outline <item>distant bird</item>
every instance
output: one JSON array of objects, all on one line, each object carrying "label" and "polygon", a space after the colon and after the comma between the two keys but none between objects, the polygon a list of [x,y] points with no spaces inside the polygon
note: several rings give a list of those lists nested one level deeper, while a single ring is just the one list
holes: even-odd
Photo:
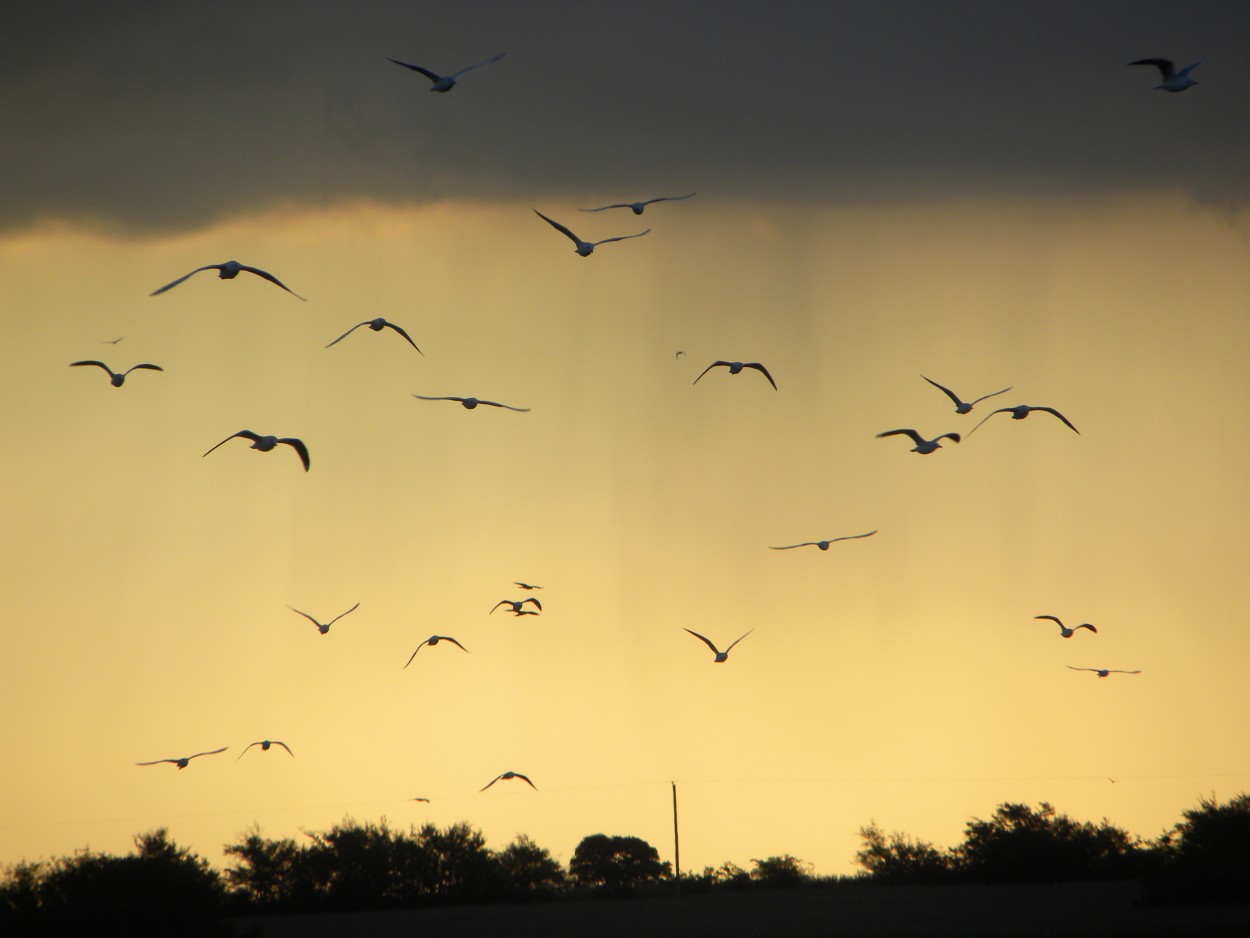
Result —
[{"label": "distant bird", "polygon": [[126,376],[135,370],[140,369],[163,371],[162,367],[152,364],[144,363],[135,365],[121,373],[114,373],[105,363],[95,360],[86,360],[70,363],[70,367],[81,366],[99,366],[108,374],[113,387],[121,387],[124,383]]},{"label": "distant bird", "polygon": [[518,581],[513,581],[515,585],[523,589],[528,590],[542,589],[545,588],[539,585],[530,584]]},{"label": "distant bird", "polygon": [[322,635],[327,634],[331,626],[340,619],[350,613],[356,610],[360,604],[359,602],[343,613],[324,624],[308,614],[288,605],[289,608],[308,619],[314,624]]},{"label": "distant bird", "polygon": [[678,350],[675,354],[675,359],[679,359],[682,357],[686,357],[686,351]]},{"label": "distant bird", "polygon": [[110,344],[115,345],[121,342],[125,337],[124,336],[113,340],[104,340],[101,344]]},{"label": "distant bird", "polygon": [[635,215],[642,215],[646,206],[657,202],[675,200],[683,200],[694,196],[697,192],[692,192],[685,195],[673,197],[658,197],[643,201],[624,203],[617,203],[596,208],[582,208],[578,211],[589,212],[598,212],[615,208],[630,208]]},{"label": "distant bird", "polygon": [[845,540],[863,538],[873,535],[878,532],[875,530],[860,535],[836,537],[830,539],[784,546],[770,547],[770,549],[779,550],[783,550],[806,546],[816,546],[823,551],[827,551],[830,544]]},{"label": "distant bird", "polygon": [[1142,672],[1138,670],[1096,669],[1088,668],[1079,668],[1072,666],[1066,666],[1071,669],[1081,671],[1090,671],[1096,673],[1101,678],[1105,678],[1111,673],[1138,674]]},{"label": "distant bird", "polygon": [[744,368],[750,368],[758,371],[764,375],[776,391],[778,386],[764,365],[758,362],[751,362],[747,363],[738,361],[733,362],[722,360],[717,360],[707,367],[691,384],[696,384],[710,369],[720,366],[728,367],[731,375],[740,374]]},{"label": "distant bird", "polygon": [[232,260],[222,263],[202,266],[154,291],[151,296],[159,295],[182,283],[197,273],[214,269],[219,271],[219,279],[227,280],[236,278],[240,272],[246,271],[256,275],[280,287],[300,299],[305,301],[305,298],[296,293],[271,274],[261,269],[241,264],[237,261]]},{"label": "distant bird", "polygon": [[146,766],[159,764],[168,762],[176,765],[179,770],[186,768],[191,760],[200,756],[220,753],[226,751],[227,747],[222,747],[216,750],[197,753],[186,757],[157,760],[146,762],[134,763],[139,766]]},{"label": "distant bird", "polygon": [[524,781],[536,790],[536,787],[530,779],[524,774],[508,771],[498,776],[481,789],[479,791],[485,791],[497,782],[501,780],[520,779]]},{"label": "distant bird", "polygon": [[201,455],[206,456],[220,446],[232,439],[240,437],[253,441],[250,448],[265,452],[272,451],[279,443],[289,445],[296,450],[300,457],[306,472],[310,469],[310,459],[308,451],[304,443],[296,438],[278,438],[272,435],[264,436],[255,433],[249,430],[241,430],[220,442]]},{"label": "distant bird", "polygon": [[952,401],[955,405],[957,414],[966,414],[970,412],[976,404],[988,398],[1002,394],[1012,389],[1009,387],[977,398],[970,402],[963,402],[954,392],[921,374],[922,378],[945,393]]},{"label": "distant bird", "polygon": [[467,409],[471,410],[480,405],[485,405],[507,409],[518,412],[529,412],[531,408],[522,408],[473,397],[443,396],[428,396],[413,394],[414,397],[424,400],[437,401],[447,400],[459,402]]},{"label": "distant bird", "polygon": [[435,646],[441,641],[447,641],[456,646],[467,653],[469,651],[455,639],[449,636],[432,635],[431,637],[419,644],[410,657],[404,667],[404,670],[410,664],[422,647],[426,645]]},{"label": "distant bird", "polygon": [[1040,615],[1033,618],[1038,619],[1044,619],[1051,620],[1059,625],[1062,638],[1071,638],[1077,629],[1087,629],[1096,634],[1098,630],[1091,624],[1085,623],[1072,628],[1066,627],[1059,618],[1052,615]]},{"label": "distant bird", "polygon": [[388,327],[400,334],[415,349],[423,355],[423,353],[403,328],[393,323],[389,322],[384,318],[379,317],[369,321],[361,322],[324,347],[329,348],[343,339],[362,326],[368,326],[372,331],[379,332],[384,328]]},{"label": "distant bird", "polygon": [[279,746],[285,749],[293,758],[293,754],[288,745],[281,741],[262,740],[250,744],[245,748],[236,761],[241,758],[251,748],[255,746],[260,746],[263,751],[267,751],[273,746]]},{"label": "distant bird", "polygon": [[408,800],[417,802],[430,803],[430,799],[425,797],[414,797]]},{"label": "distant bird", "polygon": [[1079,431],[1070,421],[1054,408],[1043,406],[1018,405],[1014,407],[999,408],[993,411],[979,422],[968,435],[972,434],[985,422],[997,413],[1010,413],[1013,420],[1022,420],[1028,417],[1029,413],[1033,411],[1042,411],[1047,412],[1055,416],[1071,429],[1079,435]]},{"label": "distant bird", "polygon": [[516,616],[534,615],[536,616],[541,614],[537,610],[516,609],[510,611]]},{"label": "distant bird", "polygon": [[534,209],[535,213],[545,220],[553,227],[564,234],[576,244],[575,253],[583,257],[589,256],[598,245],[627,239],[640,237],[648,233],[651,228],[637,234],[607,238],[594,242],[583,241],[568,228],[546,216]]},{"label": "distant bird", "polygon": [[1202,64],[1202,61],[1196,62],[1179,71],[1174,70],[1174,64],[1171,60],[1160,58],[1144,58],[1127,63],[1131,66],[1140,65],[1154,66],[1158,68],[1163,79],[1161,84],[1154,86],[1156,90],[1164,90],[1170,92],[1179,92],[1199,83],[1188,77],[1190,71]]},{"label": "distant bird", "polygon": [[468,66],[448,75],[440,75],[421,66],[407,63],[388,57],[388,60],[396,64],[420,73],[430,79],[434,83],[429,91],[445,93],[455,86],[459,77],[469,71],[496,62],[507,53],[500,53],[484,61]]},{"label": "distant bird", "polygon": [[687,628],[684,630],[704,642],[713,652],[715,656],[714,663],[722,663],[726,661],[729,653],[739,642],[753,631],[753,629],[745,633],[728,646],[724,651],[720,651],[708,638]]},{"label": "distant bird", "polygon": [[916,445],[911,451],[922,455],[931,453],[941,447],[940,439],[949,438],[958,444],[961,439],[960,434],[953,432],[944,433],[930,440],[924,439],[915,429],[897,429],[877,434],[877,439],[897,435],[905,435],[911,438]]},{"label": "distant bird", "polygon": [[513,613],[521,613],[522,607],[525,603],[532,603],[538,610],[542,609],[541,603],[535,598],[531,597],[526,598],[518,601],[510,600],[502,600],[494,606],[490,612],[492,613],[501,606],[506,605],[510,606]]}]

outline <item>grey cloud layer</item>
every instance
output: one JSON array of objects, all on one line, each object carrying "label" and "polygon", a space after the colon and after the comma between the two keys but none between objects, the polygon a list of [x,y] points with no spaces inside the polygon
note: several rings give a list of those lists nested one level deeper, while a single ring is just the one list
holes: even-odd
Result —
[{"label": "grey cloud layer", "polygon": [[[1216,204],[1238,204],[1250,196],[1250,62],[1240,60],[1250,28],[1250,4],[1115,2],[776,3],[716,2],[462,2],[431,8],[405,1],[357,4],[217,3],[198,9],[172,4],[42,4],[12,15],[0,43],[0,111],[5,117],[5,146],[0,149],[0,228],[12,230],[50,217],[100,223],[139,233],[198,227],[226,215],[283,203],[327,204],[355,196],[405,203],[452,197],[619,200],[688,191],[795,200],[938,196],[961,192],[1038,193],[1137,186],[1183,188]],[[1151,90],[1158,73],[1124,63],[1153,55],[1206,61],[1195,73],[1201,85],[1177,96]],[[449,94],[430,94],[426,78],[385,61],[391,57],[450,72],[503,50],[503,61],[471,73]]]}]

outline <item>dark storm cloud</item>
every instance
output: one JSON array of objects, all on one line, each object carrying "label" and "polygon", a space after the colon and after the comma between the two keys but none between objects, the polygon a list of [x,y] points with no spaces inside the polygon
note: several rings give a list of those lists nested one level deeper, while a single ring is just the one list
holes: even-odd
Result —
[{"label": "dark storm cloud", "polygon": [[[680,2],[462,2],[431,5],[406,1],[351,4],[298,2],[31,4],[7,17],[0,43],[0,113],[4,114],[5,144],[0,150],[0,228],[9,229],[56,217],[139,232],[197,227],[238,212],[284,204],[330,204],[352,196],[406,203],[453,197],[620,200],[685,192],[797,200],[943,196],[962,193],[1022,194],[1144,187],[1183,188],[1209,203],[1234,206],[1250,195],[1244,167],[1250,154],[1250,63],[1244,60],[1250,4],[1119,2]],[[1143,56],[1173,56],[1180,66],[1201,58],[1200,85],[1178,95],[1152,90],[1157,72],[1125,63]],[[426,78],[385,61],[390,57],[452,72],[503,50],[507,58],[469,74],[447,94],[431,94]]]}]

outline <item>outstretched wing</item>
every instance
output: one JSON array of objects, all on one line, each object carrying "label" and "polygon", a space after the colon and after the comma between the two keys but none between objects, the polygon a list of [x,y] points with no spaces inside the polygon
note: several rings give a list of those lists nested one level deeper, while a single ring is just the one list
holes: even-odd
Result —
[{"label": "outstretched wing", "polygon": [[430,79],[433,83],[441,80],[441,76],[424,67],[399,61],[389,57],[388,60],[396,64],[418,72]]},{"label": "outstretched wing", "polygon": [[324,347],[329,348],[343,339],[362,326],[369,324],[369,320],[358,324],[347,331]]},{"label": "outstretched wing", "polygon": [[700,379],[709,371],[713,368],[719,366],[730,366],[730,362],[722,360],[717,360],[707,367],[695,380],[692,384],[697,384]]},{"label": "outstretched wing", "polygon": [[1005,393],[1013,388],[1010,386],[999,391],[984,395],[969,403],[973,406],[978,403],[991,397]]},{"label": "outstretched wing", "polygon": [[401,327],[388,321],[384,323],[384,326],[390,328],[398,333],[421,354],[424,354],[415,343],[407,332]]},{"label": "outstretched wing", "polygon": [[701,640],[708,648],[712,650],[714,654],[719,655],[720,651],[716,647],[708,638],[687,628],[683,629]]},{"label": "outstretched wing", "polygon": [[359,602],[343,613],[331,620],[326,625],[327,628],[343,617],[352,612],[361,604]]},{"label": "outstretched wing", "polygon": [[450,77],[455,79],[467,72],[482,66],[494,63],[502,58],[506,53],[502,52],[481,62],[465,67],[454,73]]},{"label": "outstretched wing", "polygon": [[238,761],[248,751],[255,746],[262,745],[260,741],[249,744],[240,754],[235,761]]},{"label": "outstretched wing", "polygon": [[434,401],[454,401],[463,403],[465,399],[463,397],[449,396],[426,396],[417,394],[413,394],[414,397],[425,400]]},{"label": "outstretched wing", "polygon": [[261,269],[244,265],[240,265],[240,269],[250,272],[276,285],[300,299],[306,301],[305,298],[296,293],[271,274]]},{"label": "outstretched wing", "polygon": [[405,670],[409,664],[410,664],[417,654],[422,646],[423,647],[429,643],[429,638],[418,645],[416,649],[410,657],[404,667]]},{"label": "outstretched wing", "polygon": [[607,243],[640,237],[649,233],[652,230],[649,228],[640,233],[629,235],[612,237],[603,239],[593,243],[596,246]]},{"label": "outstretched wing", "polygon": [[1039,615],[1034,617],[1036,619],[1043,619],[1050,620],[1058,624],[1062,628],[1066,628],[1062,622],[1058,617],[1051,615]]},{"label": "outstretched wing", "polygon": [[213,265],[206,265],[196,269],[185,275],[171,282],[151,293],[150,296],[158,295],[167,291],[180,284],[195,274],[207,270],[214,269],[221,270],[222,264],[215,264]]},{"label": "outstretched wing", "polygon": [[657,197],[646,201],[642,204],[646,205],[661,201],[680,200],[687,199],[695,195],[697,192],[692,192],[687,194],[673,197]]},{"label": "outstretched wing", "polygon": [[439,640],[449,642],[451,643],[467,653],[469,652],[464,646],[455,639],[449,636],[441,636]]},{"label": "outstretched wing", "polygon": [[224,752],[229,747],[221,747],[221,748],[214,750],[202,752],[186,757],[188,761],[203,755],[218,754]]},{"label": "outstretched wing", "polygon": [[531,408],[522,408],[482,399],[478,399],[479,404],[487,405],[507,409],[518,412],[529,412]]},{"label": "outstretched wing", "polygon": [[280,438],[277,442],[289,445],[296,450],[300,457],[306,472],[310,470],[310,457],[306,445],[300,440],[296,438]]},{"label": "outstretched wing", "polygon": [[771,375],[763,364],[756,362],[752,363],[746,363],[744,367],[752,368],[762,373],[767,378],[774,388],[774,390],[777,390],[777,386]]},{"label": "outstretched wing", "polygon": [[535,213],[541,218],[548,222],[551,226],[565,235],[577,245],[582,244],[581,240],[566,227],[534,209]]},{"label": "outstretched wing", "polygon": [[610,209],[619,208],[631,208],[633,204],[627,203],[617,203],[595,208],[579,208],[578,211],[589,212],[599,212]]},{"label": "outstretched wing", "polygon": [[[318,622],[315,618],[308,614],[288,605],[288,608],[306,618],[316,626],[319,630],[323,628],[322,624]],[[329,627],[327,624],[325,628]]]},{"label": "outstretched wing", "polygon": [[124,374],[126,375],[135,370],[154,370],[163,372],[163,368],[154,364],[146,363],[140,363],[142,364],[137,364],[128,369]]},{"label": "outstretched wing", "polygon": [[1071,429],[1079,435],[1079,430],[1065,417],[1058,411],[1051,407],[1044,406],[1040,407],[1032,407],[1031,410],[1040,410],[1050,413],[1055,416]]},{"label": "outstretched wing", "polygon": [[963,405],[963,403],[956,394],[944,386],[928,378],[922,374],[921,377],[932,385],[945,393],[951,400],[955,404],[957,408]]},{"label": "outstretched wing", "polygon": [[497,776],[490,782],[479,791],[485,791],[503,777],[502,774]]},{"label": "outstretched wing", "polygon": [[912,439],[918,446],[925,441],[915,429],[907,429],[898,429],[887,431],[877,434],[877,438],[887,437],[897,435],[905,435]]},{"label": "outstretched wing", "polygon": [[726,648],[724,653],[727,655],[738,643],[753,631],[752,629],[745,633],[737,639],[727,648]]},{"label": "outstretched wing", "polygon": [[1145,65],[1157,67],[1165,81],[1175,77],[1174,65],[1172,61],[1164,58],[1144,58],[1127,63],[1131,66],[1134,65]]},{"label": "outstretched wing", "polygon": [[982,425],[990,418],[998,413],[1010,413],[1014,411],[1014,408],[1001,408],[993,411],[981,420],[968,434],[969,438]]},{"label": "outstretched wing", "polygon": [[242,430],[233,434],[212,447],[202,455],[206,456],[229,440],[240,437],[252,440],[254,442],[259,439],[259,435],[249,430]]},{"label": "outstretched wing", "polygon": [[521,779],[531,786],[530,787],[536,790],[536,787],[532,781],[527,776],[520,773],[513,772],[513,778]]},{"label": "outstretched wing", "polygon": [[804,546],[816,546],[818,542],[804,542],[800,544],[770,547],[770,549],[779,550],[791,549]]},{"label": "outstretched wing", "polygon": [[70,363],[69,367],[84,366],[98,366],[104,370],[112,377],[114,373],[105,363],[95,360],[83,360]]}]

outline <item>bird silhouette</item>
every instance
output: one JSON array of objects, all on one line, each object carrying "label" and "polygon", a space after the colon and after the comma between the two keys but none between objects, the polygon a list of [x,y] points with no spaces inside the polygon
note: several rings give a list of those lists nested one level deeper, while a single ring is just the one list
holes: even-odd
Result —
[{"label": "bird silhouette", "polygon": [[507,53],[500,53],[484,61],[468,66],[448,75],[441,75],[421,66],[400,61],[388,57],[388,60],[396,64],[420,73],[430,79],[433,84],[429,91],[445,93],[455,86],[460,76],[471,70],[496,62]]},{"label": "bird silhouette", "polygon": [[949,438],[958,444],[961,439],[960,434],[953,432],[944,433],[930,440],[923,438],[916,430],[908,428],[888,431],[877,434],[877,438],[899,435],[905,435],[911,438],[917,445],[910,451],[924,455],[932,453],[942,446],[940,441],[945,438]]},{"label": "bird silhouette", "polygon": [[517,613],[521,613],[524,603],[531,603],[541,611],[542,606],[538,599],[531,597],[527,597],[521,600],[511,600],[505,599],[500,601],[494,606],[490,612],[492,613],[501,606],[506,605],[511,607],[510,611]]},{"label": "bird silhouette", "polygon": [[1002,394],[1012,389],[1008,387],[979,397],[970,402],[963,402],[954,392],[933,380],[921,375],[927,382],[944,392],[955,404],[956,412],[961,415],[969,413],[976,404],[988,398]]},{"label": "bird silhouette", "polygon": [[523,589],[528,590],[542,589],[545,588],[539,585],[530,584],[518,581],[513,581],[515,585]]},{"label": "bird silhouette", "polygon": [[1034,617],[1036,619],[1044,619],[1053,621],[1059,625],[1061,636],[1064,638],[1071,638],[1077,629],[1087,629],[1096,634],[1097,630],[1092,624],[1084,623],[1075,627],[1071,628],[1066,627],[1058,617],[1051,615],[1039,615]]},{"label": "bird silhouette", "polygon": [[252,441],[250,448],[263,452],[270,452],[279,444],[285,444],[294,448],[300,457],[306,472],[310,470],[310,458],[307,448],[303,442],[296,438],[279,438],[273,435],[265,436],[257,434],[249,430],[241,430],[218,443],[201,455],[206,456],[225,443],[234,438],[244,438]]},{"label": "bird silhouette", "polygon": [[308,619],[314,624],[322,635],[327,634],[331,626],[340,619],[350,613],[356,610],[360,604],[359,602],[343,613],[324,624],[320,622],[312,616],[293,607],[288,605],[289,608]]},{"label": "bird silhouette", "polygon": [[447,641],[468,653],[468,650],[455,639],[449,636],[432,635],[432,636],[419,644],[410,657],[404,667],[404,670],[410,664],[422,647],[426,645],[435,646],[441,641]]},{"label": "bird silhouette", "polygon": [[1098,669],[1094,668],[1082,668],[1071,666],[1066,666],[1070,669],[1081,671],[1090,671],[1096,673],[1098,677],[1103,678],[1108,676],[1112,673],[1137,674],[1142,672],[1138,670]]},{"label": "bird silhouette", "polygon": [[827,551],[831,543],[852,539],[864,538],[875,534],[878,531],[874,530],[861,535],[845,536],[838,537],[825,540],[799,543],[799,544],[774,547],[770,547],[770,549],[779,550],[793,549],[798,547],[809,546],[816,546],[823,551]]},{"label": "bird silhouette", "polygon": [[525,774],[509,771],[499,775],[486,785],[479,791],[485,791],[497,782],[501,780],[520,779],[524,781],[536,790],[536,786],[533,783]]},{"label": "bird silhouette", "polygon": [[1162,58],[1144,58],[1128,63],[1130,66],[1143,65],[1158,67],[1163,81],[1158,85],[1154,86],[1156,90],[1163,90],[1174,93],[1185,90],[1198,82],[1188,77],[1192,70],[1202,64],[1202,61],[1196,62],[1177,72],[1174,67],[1174,63],[1170,60]]},{"label": "bird silhouette", "polygon": [[287,744],[281,741],[264,740],[251,743],[247,746],[236,760],[241,759],[244,754],[255,746],[260,746],[262,751],[267,751],[273,746],[279,746],[285,749],[293,758],[293,753]]},{"label": "bird silhouette", "polygon": [[720,366],[728,367],[730,375],[740,374],[744,368],[750,368],[758,371],[764,375],[776,391],[777,389],[776,383],[764,365],[758,362],[748,362],[717,360],[707,367],[691,384],[697,384],[699,380],[713,368]]},{"label": "bird silhouette", "polygon": [[415,349],[423,355],[423,353],[404,329],[396,324],[389,322],[385,318],[380,317],[357,324],[324,347],[328,348],[336,344],[362,326],[368,326],[371,331],[380,332],[384,328],[390,328],[403,337]]},{"label": "bird silhouette", "polygon": [[649,233],[651,229],[635,234],[608,238],[593,242],[588,242],[581,239],[565,226],[555,221],[534,209],[535,213],[553,227],[564,234],[575,243],[575,253],[583,257],[589,256],[597,246],[602,244],[640,237]]},{"label": "bird silhouette", "polygon": [[607,205],[595,208],[582,208],[578,211],[589,212],[599,212],[610,209],[619,208],[628,208],[636,215],[642,215],[646,206],[657,202],[688,199],[697,193],[692,192],[685,195],[673,197],[657,197],[648,200]]},{"label": "bird silhouette", "polygon": [[530,408],[517,407],[483,399],[472,397],[444,396],[428,396],[413,394],[415,398],[432,401],[453,401],[461,403],[464,408],[471,410],[480,405],[484,405],[507,409],[518,412],[529,412]]},{"label": "bird silhouette", "polygon": [[1000,408],[993,411],[984,418],[969,432],[969,436],[994,415],[1000,413],[1010,413],[1013,420],[1024,420],[1032,411],[1042,411],[1052,414],[1062,421],[1068,427],[1079,435],[1079,431],[1070,421],[1054,408],[1045,406],[1018,405],[1013,407]]},{"label": "bird silhouette", "polygon": [[197,753],[186,757],[164,759],[147,762],[134,763],[138,766],[146,766],[160,764],[168,762],[176,765],[179,770],[186,768],[191,760],[200,756],[216,754],[226,751],[227,747],[222,747],[215,750]]},{"label": "bird silhouette", "polygon": [[105,363],[95,360],[86,360],[70,363],[70,367],[85,366],[98,366],[108,373],[112,387],[121,387],[124,383],[126,376],[135,370],[140,369],[159,371],[163,371],[162,367],[152,364],[144,363],[135,365],[121,373],[114,373]]},{"label": "bird silhouette", "polygon": [[711,649],[715,656],[714,663],[724,663],[727,659],[729,653],[739,642],[753,631],[753,629],[745,633],[728,646],[724,651],[720,651],[708,638],[687,628],[683,629],[702,641]]},{"label": "bird silhouette", "polygon": [[228,280],[235,279],[240,273],[245,271],[256,275],[276,285],[300,299],[305,301],[305,298],[296,293],[288,287],[273,275],[261,269],[245,265],[234,260],[221,263],[202,266],[154,291],[150,295],[155,296],[170,290],[196,274],[208,270],[219,270],[219,279]]}]

